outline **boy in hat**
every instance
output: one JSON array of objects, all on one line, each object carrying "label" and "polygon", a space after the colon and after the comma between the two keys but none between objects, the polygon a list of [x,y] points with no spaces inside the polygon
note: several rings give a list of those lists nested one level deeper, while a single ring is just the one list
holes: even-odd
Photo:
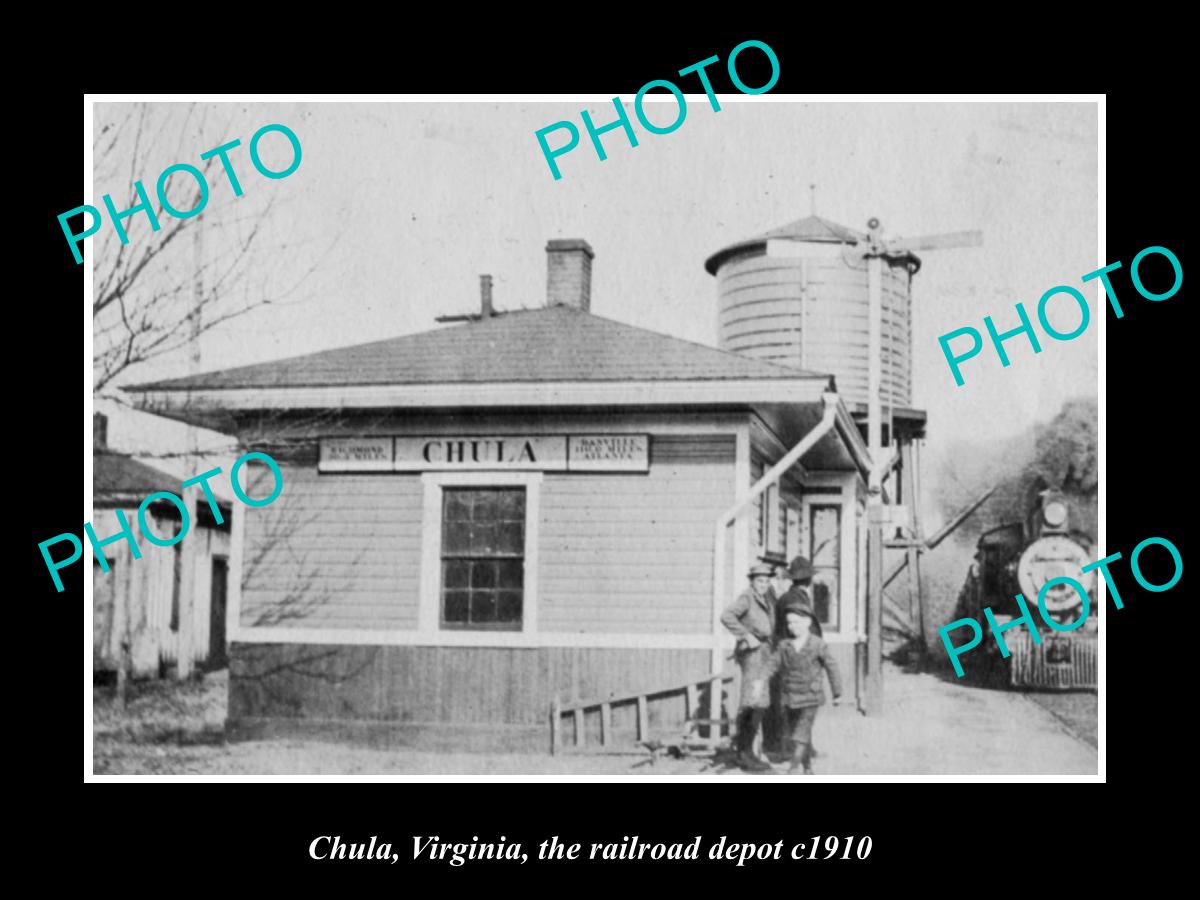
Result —
[{"label": "boy in hat", "polygon": [[[811,595],[814,570],[809,560],[802,556],[795,556],[787,568],[787,575],[790,587],[779,594],[776,638],[775,642],[776,646],[791,637],[783,610],[790,606],[803,606],[815,611],[810,620],[810,631],[817,637],[823,637],[823,630],[817,617]],[[778,679],[774,679],[776,686],[774,693],[776,706],[782,706],[778,684]],[[780,717],[783,721],[782,729],[791,732],[787,725],[787,712],[785,706]],[[820,754],[810,741],[810,757],[815,760]]]},{"label": "boy in hat", "polygon": [[793,743],[793,758],[789,772],[802,767],[805,774],[812,774],[812,730],[818,709],[825,701],[822,671],[828,676],[833,694],[833,705],[840,704],[842,689],[840,672],[823,639],[810,631],[815,616],[809,603],[792,595],[783,603],[782,610],[790,636],[781,642],[760,671],[768,678],[776,672],[781,674],[783,700]]},{"label": "boy in hat", "polygon": [[737,763],[747,771],[770,771],[770,764],[754,755],[753,745],[771,698],[766,686],[770,674],[763,674],[764,666],[769,663],[773,651],[776,628],[776,601],[770,586],[774,568],[766,563],[752,566],[748,574],[751,583],[721,615],[721,622],[737,639],[734,657],[742,672],[740,704],[736,730]]}]

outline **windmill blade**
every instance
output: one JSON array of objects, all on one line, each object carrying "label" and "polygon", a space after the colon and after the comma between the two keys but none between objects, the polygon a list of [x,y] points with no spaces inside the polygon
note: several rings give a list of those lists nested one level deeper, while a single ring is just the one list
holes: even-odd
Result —
[{"label": "windmill blade", "polygon": [[930,250],[963,247],[973,247],[982,246],[983,240],[982,232],[977,230],[922,236],[910,238],[901,238],[888,242],[888,249],[893,252],[899,250]]}]

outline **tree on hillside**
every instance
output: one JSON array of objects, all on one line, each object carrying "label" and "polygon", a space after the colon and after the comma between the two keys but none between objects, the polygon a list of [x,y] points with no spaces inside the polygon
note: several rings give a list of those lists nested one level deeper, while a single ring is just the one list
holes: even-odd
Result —
[{"label": "tree on hillside", "polygon": [[948,455],[937,479],[936,499],[943,514],[949,516],[988,487],[998,485],[998,489],[977,514],[964,523],[962,536],[974,541],[982,531],[999,524],[1022,520],[1026,514],[1030,495],[1037,486],[1058,488],[1067,493],[1076,527],[1095,536],[1098,483],[1097,406],[1093,397],[1068,400],[1050,422],[1042,423],[1003,442],[985,445],[960,441]]}]

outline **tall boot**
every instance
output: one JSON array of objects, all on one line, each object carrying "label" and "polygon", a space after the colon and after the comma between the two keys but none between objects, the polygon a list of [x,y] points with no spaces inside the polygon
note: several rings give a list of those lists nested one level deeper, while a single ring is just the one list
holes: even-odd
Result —
[{"label": "tall boot", "polygon": [[765,710],[759,709],[748,709],[744,711],[745,718],[742,723],[745,725],[744,740],[739,743],[740,750],[738,758],[738,763],[745,771],[758,772],[772,771],[770,764],[754,755],[753,750],[754,740],[758,732],[765,714]]},{"label": "tall boot", "polygon": [[735,746],[737,751],[736,762],[738,766],[745,770],[753,770],[755,762],[752,750],[754,738],[756,733],[754,710],[750,708],[744,708],[738,713]]}]

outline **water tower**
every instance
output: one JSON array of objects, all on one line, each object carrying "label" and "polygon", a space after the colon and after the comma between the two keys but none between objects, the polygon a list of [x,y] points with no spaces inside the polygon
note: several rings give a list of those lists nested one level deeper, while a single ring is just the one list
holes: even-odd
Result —
[{"label": "water tower", "polygon": [[[720,249],[706,260],[705,269],[717,278],[719,347],[775,363],[833,375],[840,395],[861,429],[877,469],[872,486],[875,507],[871,586],[868,638],[876,672],[883,621],[883,588],[905,568],[909,571],[909,609],[890,609],[891,622],[914,637],[920,650],[923,630],[918,567],[919,552],[936,544],[923,538],[919,511],[916,447],[925,433],[926,413],[913,406],[913,326],[912,279],[922,265],[914,251],[980,245],[983,237],[977,231],[885,241],[879,220],[871,218],[864,233],[813,215]],[[886,573],[882,571],[882,547],[904,551],[903,558]]]},{"label": "water tower", "polygon": [[[720,347],[787,366],[835,375],[838,390],[867,437],[873,361],[878,364],[880,435],[870,446],[890,447],[898,439],[910,441],[923,435],[925,413],[912,408],[912,320],[911,283],[922,262],[908,247],[881,248],[877,256],[868,254],[873,236],[878,238],[878,223],[871,233],[859,232],[813,215],[722,249],[707,259],[706,270],[717,277]],[[874,259],[879,259],[878,353],[872,354],[871,280]]]}]

